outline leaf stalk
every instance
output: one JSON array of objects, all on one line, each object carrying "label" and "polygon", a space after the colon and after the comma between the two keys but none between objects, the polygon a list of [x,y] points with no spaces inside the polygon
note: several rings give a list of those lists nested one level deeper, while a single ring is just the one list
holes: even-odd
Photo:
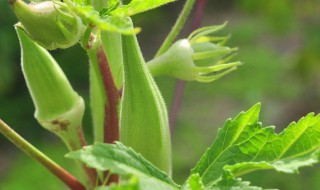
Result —
[{"label": "leaf stalk", "polygon": [[161,46],[155,56],[156,57],[157,57],[162,54],[167,50],[168,50],[182,29],[186,22],[192,9],[195,2],[195,0],[187,0],[179,16],[171,30]]},{"label": "leaf stalk", "polygon": [[16,146],[27,154],[32,158],[39,162],[40,163],[52,173],[57,177],[72,190],[85,190],[86,188],[72,175],[67,171],[57,164],[43,153],[27,141],[17,133],[3,121],[0,118],[0,132]]}]

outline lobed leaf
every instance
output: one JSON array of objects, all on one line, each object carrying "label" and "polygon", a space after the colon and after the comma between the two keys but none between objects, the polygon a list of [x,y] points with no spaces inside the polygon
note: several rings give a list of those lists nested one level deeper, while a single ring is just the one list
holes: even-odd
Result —
[{"label": "lobed leaf", "polygon": [[139,177],[140,188],[144,188],[161,189],[175,189],[179,186],[175,184],[172,179],[163,172],[157,168],[139,154],[132,149],[127,147],[118,141],[116,144],[109,144],[97,143],[93,145],[85,147],[80,150],[68,153],[66,157],[81,161],[90,167],[95,168],[101,171],[109,170],[113,173],[125,176],[129,174],[133,174]]},{"label": "lobed leaf", "polygon": [[240,114],[233,120],[227,120],[223,128],[219,130],[217,138],[211,148],[209,148],[196,166],[191,172],[192,174],[199,173],[203,180],[203,183],[208,187],[216,186],[219,181],[224,181],[223,173],[228,172],[235,176],[239,176],[252,171],[266,169],[274,169],[281,172],[292,173],[297,172],[299,167],[311,165],[318,162],[318,158],[320,149],[320,115],[314,116],[313,112],[303,118],[297,123],[291,123],[282,133],[278,134],[274,133],[274,127],[262,127],[262,124],[257,122],[258,116],[260,110],[260,106],[259,103],[246,112]]}]

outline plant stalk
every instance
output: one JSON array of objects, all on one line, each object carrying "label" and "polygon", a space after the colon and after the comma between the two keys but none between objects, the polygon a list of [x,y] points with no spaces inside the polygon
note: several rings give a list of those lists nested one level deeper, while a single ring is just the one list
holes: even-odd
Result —
[{"label": "plant stalk", "polygon": [[104,142],[107,143],[114,143],[114,142],[119,140],[119,128],[118,107],[120,99],[120,98],[118,89],[117,89],[113,79],[108,61],[106,54],[102,45],[98,48],[97,55],[99,63],[99,66],[103,81],[104,87],[105,92],[107,96],[108,104],[105,105],[105,111],[104,132]]},{"label": "plant stalk", "polygon": [[[118,106],[120,102],[120,95],[112,76],[112,72],[102,43],[100,39],[95,39],[95,36],[91,35],[92,45],[88,46],[87,51],[90,59],[91,95],[93,114],[99,114],[99,116],[93,116],[97,119],[95,126],[95,139],[97,142],[112,143],[119,140],[119,127]],[[112,174],[109,179],[108,183],[114,182],[118,182],[119,180],[118,176]],[[105,172],[105,176],[109,176],[108,172]],[[99,107],[103,105],[103,108]]]},{"label": "plant stalk", "polygon": [[[98,83],[98,89],[101,90],[100,95],[105,97],[102,101],[104,108],[103,135],[104,133],[103,142],[108,143],[112,143],[119,140],[119,129],[118,106],[120,99],[119,91],[118,90],[113,79],[111,71],[106,54],[103,47],[102,42],[98,38],[94,45],[90,46],[87,51],[89,56],[91,67],[91,73],[91,77],[95,77],[95,81],[91,81],[91,85],[94,82]],[[96,109],[94,106],[92,109]],[[97,106],[102,106],[100,105],[94,105]],[[93,99],[97,97],[92,97]]]},{"label": "plant stalk", "polygon": [[[185,83],[185,81],[181,80],[177,80],[174,92],[174,96],[173,101],[171,105],[170,113],[169,118],[170,128],[171,134],[173,134],[175,125],[176,125],[177,116],[180,109],[181,104],[184,91]],[[203,12],[206,1],[207,0],[198,0],[196,5],[195,12],[192,24],[191,31],[192,31],[200,27],[202,18],[203,16]]]},{"label": "plant stalk", "polygon": [[86,189],[77,179],[64,169],[53,161],[40,151],[18,134],[4,122],[0,119],[0,132],[15,145],[31,157],[36,160],[49,170],[52,173],[57,177],[72,190],[84,190]]},{"label": "plant stalk", "polygon": [[172,28],[170,32],[162,44],[155,56],[156,57],[157,57],[162,54],[167,50],[168,50],[182,29],[186,22],[192,9],[195,2],[195,0],[187,0],[177,20]]},{"label": "plant stalk", "polygon": [[[115,141],[119,141],[119,126],[118,107],[120,99],[119,92],[116,86],[112,76],[111,69],[109,65],[107,57],[102,44],[101,45],[97,52],[97,56],[98,58],[100,71],[102,76],[103,80],[104,87],[107,98],[108,104],[105,104],[104,135],[104,142],[107,143],[114,143]],[[119,177],[116,175],[111,175],[108,180],[108,184],[119,181]],[[105,176],[110,176],[109,172],[105,172]]]}]

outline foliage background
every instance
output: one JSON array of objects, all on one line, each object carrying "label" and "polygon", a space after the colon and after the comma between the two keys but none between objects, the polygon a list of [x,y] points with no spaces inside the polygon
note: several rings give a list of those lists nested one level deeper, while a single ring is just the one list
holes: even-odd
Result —
[{"label": "foliage background", "polygon": [[[234,117],[237,113],[250,107],[257,102],[262,102],[262,121],[267,124],[275,124],[279,132],[292,121],[296,120],[310,112],[320,113],[320,76],[318,72],[320,68],[320,1],[316,0],[232,0],[228,1],[208,0],[202,25],[220,24],[226,20],[230,21],[224,34],[232,33],[229,45],[240,47],[238,59],[246,63],[239,69],[227,76],[213,83],[203,84],[193,82],[187,83],[181,109],[173,136],[173,147],[174,179],[178,182],[182,182],[205,150],[213,141],[217,130],[227,118]],[[76,168],[71,160],[67,160],[63,156],[67,150],[58,139],[39,126],[33,117],[34,109],[23,78],[20,67],[20,53],[18,40],[13,25],[17,20],[6,1],[0,1],[0,117],[9,124],[24,137],[63,166],[76,173]],[[45,186],[49,190],[64,189],[65,187],[40,165],[18,150],[4,138],[0,135],[0,189],[12,190],[23,189],[40,189]],[[151,59],[175,20],[181,8],[184,1],[180,1],[134,17],[134,23],[144,29],[138,36],[146,60]],[[285,190],[320,189],[320,183],[316,180],[320,178],[319,165],[312,168],[301,169],[300,175],[285,175],[274,172],[258,172],[244,176],[245,179],[251,180],[253,184],[267,188],[277,188]],[[74,88],[88,101],[88,65],[85,52],[78,46],[65,50],[57,50],[52,52],[69,78]],[[170,109],[175,79],[161,77],[156,80]],[[91,135],[89,107],[88,105],[84,121],[84,127],[89,143],[92,139]],[[189,22],[180,37],[186,37],[190,29]]]}]

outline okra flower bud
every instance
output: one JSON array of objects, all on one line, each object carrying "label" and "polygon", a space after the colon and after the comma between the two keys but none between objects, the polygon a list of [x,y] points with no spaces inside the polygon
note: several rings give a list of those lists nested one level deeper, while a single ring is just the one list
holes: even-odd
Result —
[{"label": "okra flower bud", "polygon": [[195,31],[186,39],[179,40],[172,45],[166,52],[150,61],[147,64],[149,69],[153,76],[165,75],[175,77],[184,80],[189,81],[210,82],[223,76],[235,69],[242,63],[240,61],[228,63],[229,60],[232,59],[237,48],[230,48],[223,45],[228,38],[229,37],[215,37],[207,36],[225,27],[225,23],[223,25],[201,28]]},{"label": "okra flower bud", "polygon": [[84,28],[81,19],[68,11],[67,5],[59,1],[46,1],[38,3],[33,3],[27,4],[21,0],[9,0],[10,3],[16,15],[22,24],[28,34],[42,46],[47,49],[51,50],[59,48],[67,48],[72,46],[76,44],[79,40],[82,35]]},{"label": "okra flower bud", "polygon": [[48,130],[54,133],[63,140],[70,150],[75,150],[81,148],[82,139],[79,135],[81,132],[82,117],[84,113],[84,101],[73,89],[65,75],[59,66],[47,50],[35,43],[21,27],[22,26],[16,26],[16,28],[20,42],[22,54],[22,68],[25,79],[35,107],[35,117],[42,126]]}]

